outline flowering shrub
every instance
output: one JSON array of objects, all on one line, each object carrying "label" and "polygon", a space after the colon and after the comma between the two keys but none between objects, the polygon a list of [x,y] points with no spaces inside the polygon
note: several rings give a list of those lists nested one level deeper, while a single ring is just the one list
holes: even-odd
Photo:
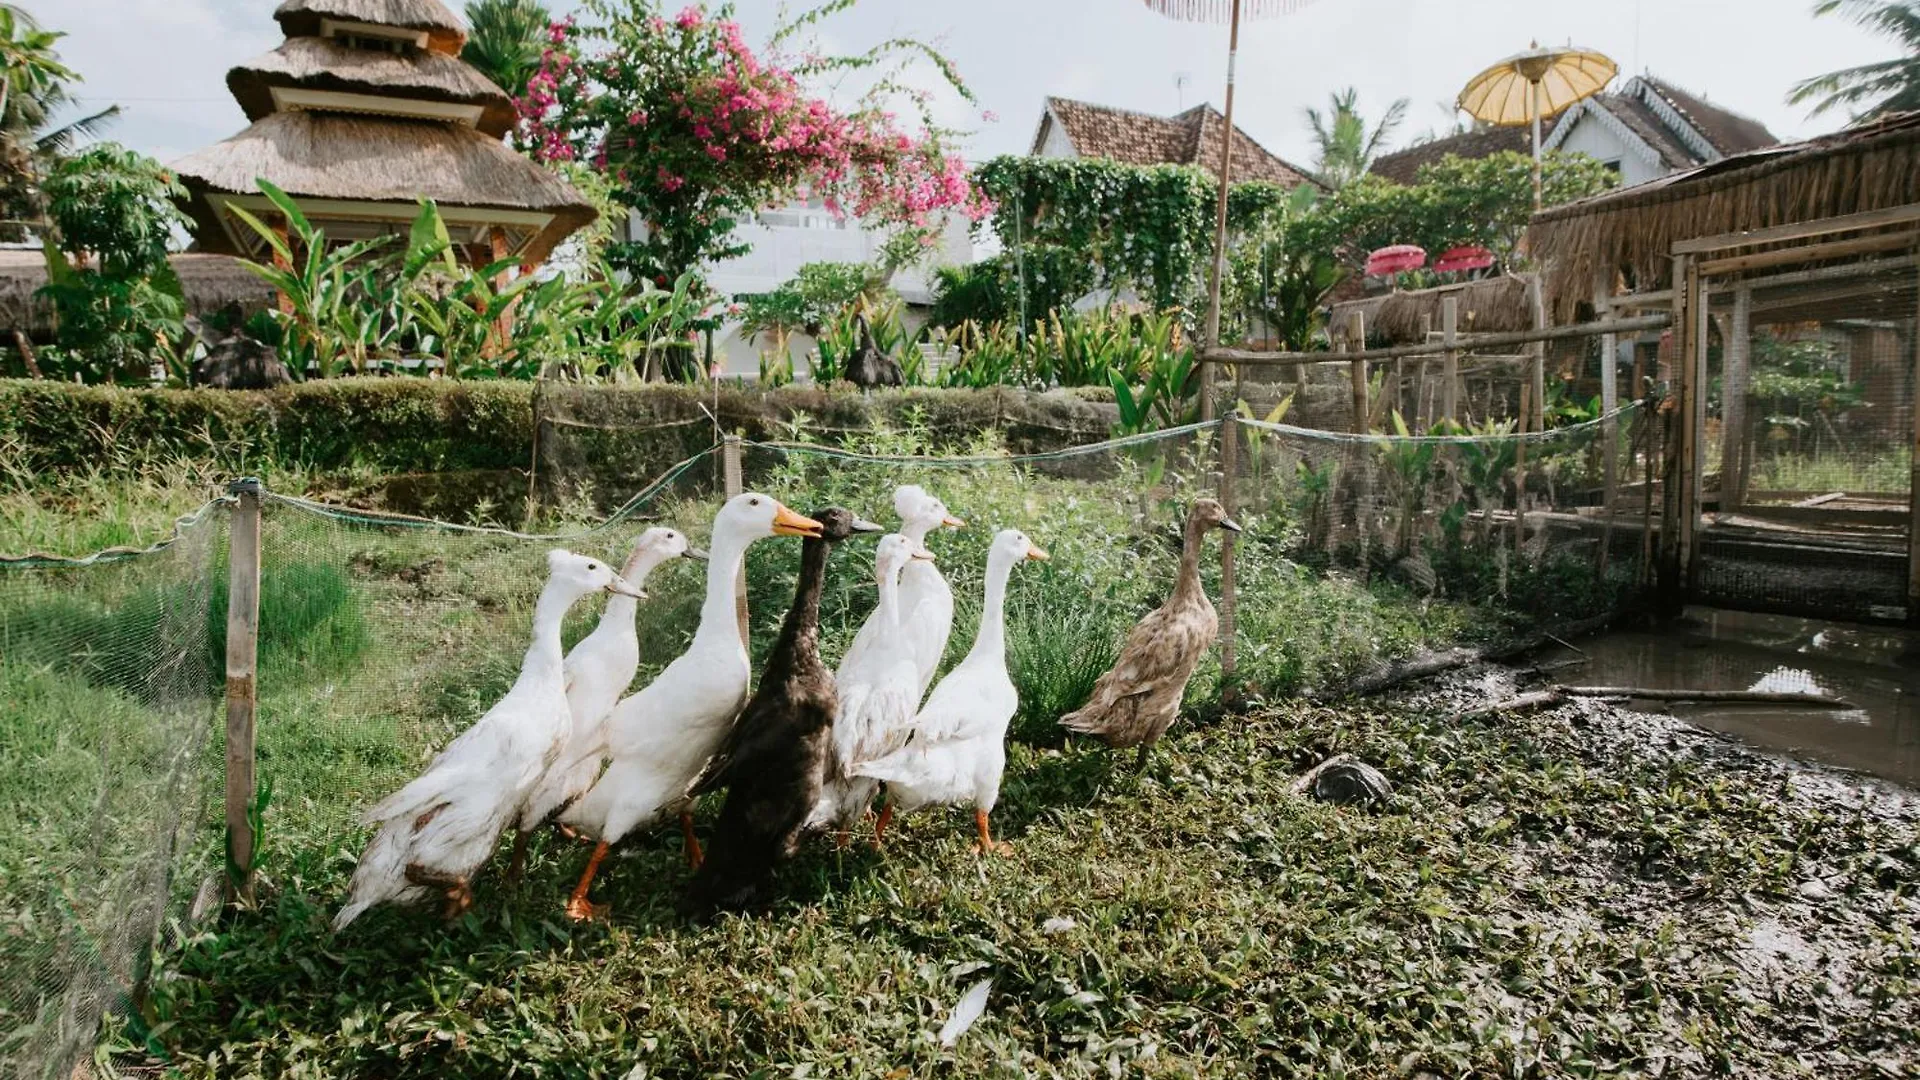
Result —
[{"label": "flowering shrub", "polygon": [[[949,210],[979,218],[991,209],[970,182],[964,161],[945,150],[945,132],[929,121],[925,95],[908,91],[895,76],[913,59],[930,59],[958,92],[968,94],[945,59],[920,43],[901,39],[855,57],[787,57],[780,41],[852,2],[836,0],[781,27],[763,56],[747,46],[729,8],[689,7],[668,18],[656,0],[587,0],[585,23],[571,18],[551,26],[550,44],[520,103],[522,146],[547,162],[580,161],[607,175],[619,203],[637,212],[649,227],[646,239],[609,254],[627,268],[658,280],[747,251],[734,237],[735,226],[762,208],[805,195],[818,196],[829,210],[907,232],[932,230]],[[850,109],[839,108],[804,88],[809,75],[879,68],[875,88]],[[922,124],[910,132],[884,103],[902,95],[920,107]]]}]

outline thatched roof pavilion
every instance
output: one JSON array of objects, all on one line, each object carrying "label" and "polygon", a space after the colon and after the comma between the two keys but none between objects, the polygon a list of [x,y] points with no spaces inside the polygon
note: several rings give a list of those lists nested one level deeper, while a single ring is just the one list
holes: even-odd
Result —
[{"label": "thatched roof pavilion", "polygon": [[297,199],[306,215],[336,240],[405,232],[421,198],[433,198],[468,260],[479,265],[510,257],[536,265],[566,236],[594,219],[595,210],[573,187],[500,141],[515,119],[513,103],[499,87],[457,57],[466,31],[440,0],[285,0],[275,13],[288,38],[278,49],[232,68],[227,85],[253,125],[245,131],[172,164],[191,196],[188,206],[201,250],[264,259],[268,248],[232,210],[237,207],[263,217],[273,211],[256,182],[265,178]]},{"label": "thatched roof pavilion", "polygon": [[[1637,291],[1657,290],[1669,287],[1674,244],[1697,238],[1755,231],[1920,204],[1920,113],[1906,113],[1799,143],[1775,146],[1727,158],[1681,173],[1536,213],[1529,228],[1529,248],[1545,268],[1545,283],[1558,320],[1573,319],[1577,306],[1592,299],[1596,281],[1624,274]],[[1911,230],[1910,222],[1859,232]],[[1748,250],[1767,251],[1769,245],[1749,244]]]}]

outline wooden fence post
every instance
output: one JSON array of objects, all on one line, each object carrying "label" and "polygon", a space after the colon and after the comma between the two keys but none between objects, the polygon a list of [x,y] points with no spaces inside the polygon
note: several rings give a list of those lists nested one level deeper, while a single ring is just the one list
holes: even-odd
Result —
[{"label": "wooden fence post", "polygon": [[[1365,435],[1370,430],[1369,419],[1368,384],[1367,362],[1363,359],[1353,359],[1350,364],[1353,410],[1353,432]],[[1355,310],[1350,315],[1346,351],[1357,352],[1365,350],[1365,313]]]},{"label": "wooden fence post", "polygon": [[1745,500],[1751,455],[1748,443],[1749,427],[1747,416],[1750,365],[1752,292],[1750,287],[1742,286],[1736,290],[1723,353],[1722,431],[1723,443],[1720,483],[1720,510],[1724,513],[1737,509]]},{"label": "wooden fence post", "polygon": [[[727,434],[722,438],[723,479],[725,496],[729,499],[743,492],[742,441],[737,434]],[[749,616],[748,600],[743,562],[736,577],[735,585],[736,599],[736,612],[742,644],[750,649]]]},{"label": "wooden fence post", "polygon": [[[1600,367],[1602,415],[1608,418],[1603,422],[1601,437],[1605,457],[1603,463],[1603,510],[1604,522],[1597,562],[1597,577],[1604,588],[1609,565],[1617,492],[1618,473],[1617,464],[1619,438],[1616,421],[1611,418],[1618,405],[1618,337],[1612,333],[1604,333],[1600,341]],[[1610,318],[1612,276],[1603,273],[1596,276],[1594,296],[1594,318],[1599,319]]]},{"label": "wooden fence post", "polygon": [[[1533,430],[1544,430],[1545,387],[1544,369],[1545,365],[1546,345],[1544,341],[1536,341],[1530,346],[1531,366],[1529,381],[1533,406]],[[1529,297],[1532,309],[1532,324],[1535,331],[1547,329],[1547,317],[1540,273],[1536,271],[1529,285]]]},{"label": "wooden fence post", "polygon": [[1444,418],[1450,422],[1458,422],[1458,390],[1459,382],[1458,369],[1459,353],[1457,348],[1458,330],[1458,295],[1448,295],[1442,298],[1442,343],[1444,351],[1443,358],[1442,410]]},{"label": "wooden fence post", "polygon": [[226,625],[226,766],[225,817],[227,836],[227,891],[229,899],[245,904],[253,903],[256,838],[251,817],[255,798],[255,728],[257,693],[256,681],[261,549],[261,482],[253,477],[233,481],[227,489],[234,499],[230,520],[229,551],[229,585]]},{"label": "wooden fence post", "polygon": [[[1235,678],[1237,666],[1237,616],[1236,535],[1224,530],[1221,557],[1221,601],[1219,611],[1219,630],[1221,645],[1221,683],[1223,704],[1233,706],[1240,702]],[[1239,420],[1230,414],[1221,419],[1221,472],[1219,484],[1219,500],[1228,516],[1236,511],[1235,484],[1238,462]]]}]

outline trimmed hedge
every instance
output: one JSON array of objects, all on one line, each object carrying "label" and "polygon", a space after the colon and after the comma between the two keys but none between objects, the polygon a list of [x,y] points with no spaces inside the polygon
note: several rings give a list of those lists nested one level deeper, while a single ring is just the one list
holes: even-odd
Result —
[{"label": "trimmed hedge", "polygon": [[[264,463],[297,464],[319,474],[433,473],[526,470],[534,458],[535,388],[531,383],[370,377],[300,383],[268,391],[130,389],[27,380],[0,380],[0,450],[36,473],[131,470],[189,459],[206,460],[237,473]],[[881,419],[898,425],[915,415],[947,441],[963,443],[972,431],[1000,427],[1015,451],[1043,450],[1105,439],[1116,419],[1115,409],[1092,395],[1011,390],[904,390],[864,393],[848,388],[787,387],[776,390],[723,386],[717,400],[722,427],[754,439],[780,438],[795,414],[805,414],[823,442]],[[654,385],[629,387],[575,386],[542,388],[541,417],[567,419],[567,430],[628,430],[704,417],[715,401],[711,387]],[[678,458],[665,455],[711,444],[711,427],[681,424],[658,460],[632,464],[657,471]]]}]

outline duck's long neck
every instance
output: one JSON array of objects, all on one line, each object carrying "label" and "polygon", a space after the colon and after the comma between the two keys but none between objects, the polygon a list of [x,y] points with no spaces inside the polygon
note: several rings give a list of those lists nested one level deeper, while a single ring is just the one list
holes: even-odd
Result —
[{"label": "duck's long neck", "polygon": [[979,627],[974,644],[966,659],[969,663],[978,658],[994,657],[1004,664],[1005,632],[1005,616],[1004,607],[1005,593],[1014,561],[995,552],[990,558],[987,570],[984,599]]},{"label": "duck's long neck", "polygon": [[707,570],[707,584],[698,628],[695,637],[696,642],[721,637],[745,648],[739,639],[736,584],[750,539],[737,533],[716,531],[712,543]]},{"label": "duck's long neck", "polygon": [[1204,595],[1199,572],[1199,564],[1205,545],[1205,539],[1208,527],[1204,522],[1196,518],[1190,518],[1186,523],[1181,560],[1177,575],[1174,596],[1187,597],[1197,594]]},{"label": "duck's long neck", "polygon": [[877,577],[878,597],[876,612],[882,626],[893,627],[899,624],[901,613],[899,603],[899,596],[901,577],[904,567],[896,566]]},{"label": "duck's long neck", "polygon": [[[657,552],[641,551],[632,554],[624,565],[621,576],[637,588],[643,587],[646,578],[662,560]],[[602,622],[615,621],[631,627],[637,611],[637,598],[614,592],[610,597],[603,611]]]},{"label": "duck's long neck", "polygon": [[934,528],[942,523],[942,518],[921,518],[903,521],[900,533],[918,544],[922,543]]},{"label": "duck's long neck", "polygon": [[768,659],[768,671],[792,668],[797,662],[807,658],[817,659],[818,641],[819,605],[831,542],[824,539],[808,538],[803,541],[801,565],[795,597],[774,648]]},{"label": "duck's long neck", "polygon": [[572,590],[551,582],[540,593],[534,612],[532,641],[523,661],[522,677],[560,672],[563,664],[562,625],[566,613],[578,597]]}]

